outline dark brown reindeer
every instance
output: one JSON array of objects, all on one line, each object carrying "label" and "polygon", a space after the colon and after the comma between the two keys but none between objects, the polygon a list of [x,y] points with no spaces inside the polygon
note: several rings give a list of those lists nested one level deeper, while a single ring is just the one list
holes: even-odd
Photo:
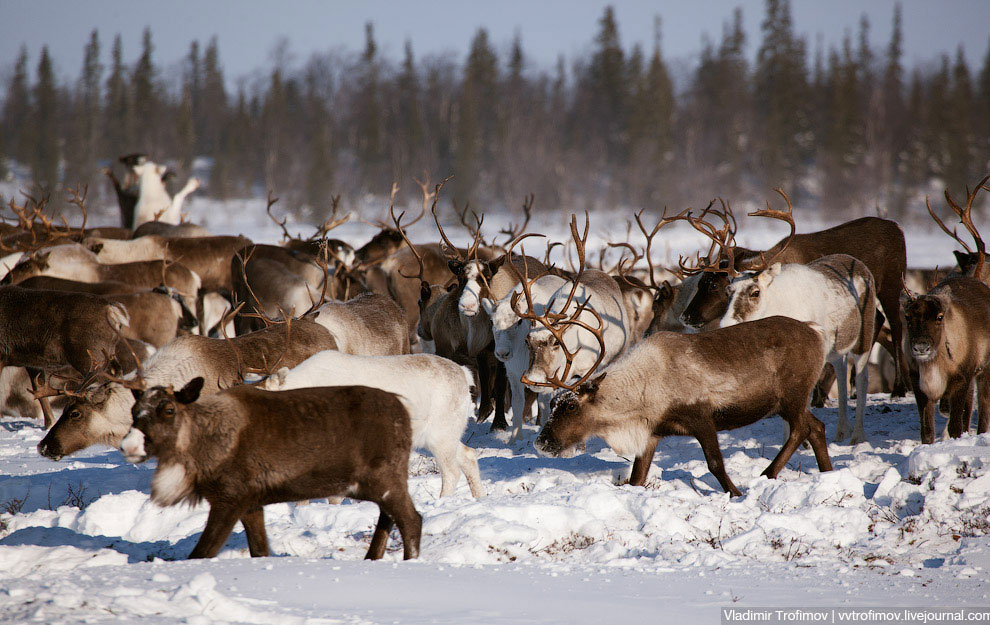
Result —
[{"label": "dark brown reindeer", "polygon": [[791,426],[788,439],[763,474],[774,479],[803,440],[810,440],[820,471],[833,469],[827,451],[824,425],[807,410],[807,400],[825,362],[827,349],[824,334],[810,324],[783,317],[773,317],[697,334],[658,332],[642,340],[625,356],[596,377],[555,396],[550,419],[538,436],[535,447],[544,453],[557,456],[591,436],[601,436],[619,455],[635,455],[630,484],[644,485],[657,444],[664,436],[681,435],[694,436],[700,444],[709,468],[725,491],[736,497],[741,494],[726,474],[716,432],[745,426],[777,413]]},{"label": "dark brown reindeer", "polygon": [[[934,442],[934,417],[940,397],[949,397],[948,435],[954,438],[968,431],[972,410],[973,384],[977,389],[979,410],[978,433],[987,432],[990,427],[990,304],[990,287],[974,277],[948,277],[923,295],[915,295],[906,288],[901,298],[901,312],[906,328],[903,349],[910,362],[910,376],[919,413],[922,444]],[[975,241],[977,249],[977,261],[973,267],[974,275],[980,275],[985,266],[985,245],[972,220],[972,205],[980,189],[986,189],[987,176],[971,192],[967,189],[966,207],[960,207],[945,193],[948,204]],[[929,206],[930,213],[945,231],[949,231]],[[953,231],[949,234],[959,240]]]},{"label": "dark brown reindeer", "polygon": [[[864,217],[821,231],[796,235],[793,229],[789,235],[764,252],[753,251],[731,245],[734,250],[732,257],[722,256],[716,262],[715,267],[701,275],[696,294],[681,316],[686,325],[698,328],[725,315],[729,300],[726,288],[732,279],[726,268],[730,265],[735,272],[747,272],[751,264],[760,262],[761,257],[775,256],[777,262],[805,264],[823,256],[834,254],[847,254],[863,262],[874,276],[878,298],[883,312],[890,324],[896,352],[897,374],[892,396],[903,396],[907,390],[908,370],[901,348],[902,329],[899,313],[899,300],[906,263],[906,251],[903,232],[895,222],[875,217]],[[790,201],[781,190],[775,190],[784,197],[790,207]],[[730,235],[735,233],[734,222]]]},{"label": "dark brown reindeer", "polygon": [[[116,352],[119,328],[129,325],[128,312],[124,307],[100,297],[87,294],[25,289],[17,286],[1,286],[0,291],[0,317],[3,321],[0,331],[0,366],[22,366],[35,371],[58,371],[67,368],[83,375],[97,366],[95,360]],[[47,403],[43,402],[46,429],[52,426],[54,421]]]},{"label": "dark brown reindeer", "polygon": [[122,304],[129,313],[130,324],[122,329],[123,338],[142,341],[158,348],[176,337],[180,331],[188,331],[197,325],[196,317],[177,293],[166,286],[148,290],[138,290],[130,285],[118,282],[85,283],[46,276],[37,276],[20,282],[18,286],[29,289],[84,293],[102,296],[109,301]]},{"label": "dark brown reindeer", "polygon": [[212,558],[220,551],[238,521],[244,526],[251,557],[269,556],[263,506],[275,503],[341,495],[377,503],[381,513],[365,559],[381,559],[394,522],[402,536],[405,560],[418,557],[422,522],[408,491],[408,467],[412,436],[408,409],[396,395],[362,386],[310,388],[272,392],[242,385],[200,400],[203,378],[195,378],[177,391],[160,386],[147,390],[133,408],[134,426],[122,442],[121,449],[128,461],[139,462],[153,456],[159,461],[151,485],[151,500],[162,506],[208,501],[210,508],[207,524],[189,558]]},{"label": "dark brown reindeer", "polygon": [[[182,386],[194,377],[204,377],[207,381],[203,393],[208,394],[242,383],[247,372],[269,372],[275,365],[293,367],[317,352],[337,347],[333,336],[320,324],[307,320],[293,320],[290,324],[276,323],[265,329],[224,340],[196,335],[180,336],[164,346],[143,364],[141,374],[147,384]],[[90,378],[87,384],[78,385],[58,421],[37,447],[41,455],[56,461],[96,443],[117,447],[131,425],[130,409],[134,402],[133,394],[118,380],[109,375],[99,375]]]}]

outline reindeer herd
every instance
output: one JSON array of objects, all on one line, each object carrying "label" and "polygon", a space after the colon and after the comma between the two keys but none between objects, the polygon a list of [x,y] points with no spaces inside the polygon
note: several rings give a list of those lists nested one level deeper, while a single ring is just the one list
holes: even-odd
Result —
[{"label": "reindeer herd", "polygon": [[[525,221],[501,231],[502,244],[484,238],[484,216],[453,205],[472,245],[458,248],[448,237],[436,208],[444,185],[421,182],[422,210],[408,221],[391,206],[376,235],[359,247],[328,235],[347,220],[333,198],[331,217],[308,238],[296,237],[266,208],[285,234],[282,245],[259,244],[240,236],[217,236],[184,221],[180,205],[199,184],[194,178],[173,198],[164,190],[168,169],[140,155],[128,155],[123,183],[108,169],[121,209],[122,227],[87,228],[86,189],[74,189],[68,201],[83,213],[79,228],[46,213],[46,197],[8,203],[17,223],[0,223],[3,277],[0,295],[0,397],[4,413],[44,419],[47,432],[37,446],[39,454],[56,461],[97,443],[118,448],[131,463],[157,457],[150,498],[160,505],[206,501],[210,507],[207,525],[190,557],[214,557],[240,520],[252,557],[269,554],[262,507],[271,503],[343,496],[375,502],[381,513],[366,557],[382,558],[393,522],[399,529],[406,559],[418,556],[422,524],[407,487],[409,451],[424,448],[435,457],[441,476],[441,497],[453,494],[462,473],[474,497],[485,494],[475,451],[461,441],[471,417],[517,441],[536,410],[538,451],[554,456],[575,452],[588,437],[599,436],[618,454],[634,458],[629,484],[644,485],[660,438],[676,435],[696,437],[711,473],[732,497],[742,494],[726,473],[716,434],[778,414],[784,422],[784,443],[763,474],[774,479],[801,444],[809,443],[821,472],[831,470],[825,427],[808,409],[835,383],[838,387],[837,440],[861,441],[872,350],[882,344],[895,365],[891,396],[914,391],[923,443],[935,442],[934,417],[940,406],[949,413],[948,436],[967,433],[976,395],[979,434],[990,427],[990,275],[983,241],[973,221],[973,203],[990,176],[968,191],[965,206],[944,195],[975,248],[928,209],[939,226],[963,246],[956,270],[930,276],[924,294],[910,291],[903,232],[893,221],[868,216],[815,233],[797,234],[790,199],[778,189],[788,208],[758,210],[748,215],[784,221],[791,233],[766,251],[737,247],[738,224],[728,202],[662,216],[652,225],[643,210],[634,218],[644,242],[609,242],[621,255],[616,265],[594,267],[587,248],[591,220],[570,219],[570,242],[547,241],[542,257],[527,256],[523,248],[544,235],[527,231],[534,198],[524,202]],[[656,266],[652,248],[664,227],[686,223],[712,242],[693,260],[682,257],[674,268]],[[406,230],[431,212],[440,241],[413,244]],[[856,391],[855,427],[847,424],[847,377],[851,368]],[[566,269],[550,261],[560,245],[574,250]]]}]

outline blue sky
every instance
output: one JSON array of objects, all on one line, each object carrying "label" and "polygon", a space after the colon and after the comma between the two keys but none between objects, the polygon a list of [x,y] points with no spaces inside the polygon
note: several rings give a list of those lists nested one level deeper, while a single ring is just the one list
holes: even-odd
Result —
[{"label": "blue sky", "polygon": [[[193,38],[204,42],[217,34],[222,61],[229,80],[271,67],[273,47],[280,38],[287,38],[294,61],[304,62],[311,54],[335,48],[362,49],[365,22],[373,21],[381,52],[397,60],[401,56],[405,39],[411,39],[416,56],[449,52],[462,59],[477,28],[484,26],[499,49],[505,51],[517,31],[520,35],[532,69],[552,68],[559,53],[571,60],[589,51],[605,2],[578,0],[480,2],[444,0],[418,2],[285,0],[281,2],[159,0],[0,0],[0,71],[9,70],[22,43],[28,43],[32,73],[42,44],[48,44],[60,75],[75,77],[81,65],[82,50],[92,28],[99,29],[106,64],[111,40],[117,32],[123,35],[125,58],[131,63],[139,54],[141,30],[147,25],[152,26],[156,63],[167,70],[185,55]],[[723,0],[665,1],[626,0],[614,3],[622,42],[628,49],[635,41],[651,47],[654,14],[663,17],[663,54],[687,67],[697,58],[703,35],[717,41],[735,6],[743,6],[749,56],[754,57],[765,3],[760,1]],[[903,0],[906,64],[933,61],[944,51],[954,56],[957,45],[963,45],[971,67],[978,68],[987,50],[990,0]],[[819,32],[826,46],[839,45],[846,30],[855,36],[860,15],[865,12],[871,20],[871,42],[882,51],[890,35],[893,0],[791,0],[796,31],[808,36],[812,48]]]}]

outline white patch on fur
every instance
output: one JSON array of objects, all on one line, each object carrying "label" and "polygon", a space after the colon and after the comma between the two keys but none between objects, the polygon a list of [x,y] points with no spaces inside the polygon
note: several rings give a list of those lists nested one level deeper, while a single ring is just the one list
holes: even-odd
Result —
[{"label": "white patch on fur", "polygon": [[464,269],[467,281],[462,293],[461,297],[458,302],[458,309],[461,315],[468,317],[474,317],[479,313],[480,307],[480,295],[481,287],[479,278],[480,272],[477,262],[471,262]]},{"label": "white patch on fur", "polygon": [[168,506],[177,504],[191,493],[192,487],[190,480],[183,465],[176,463],[163,466],[159,465],[152,480],[151,489],[151,500],[161,506]]},{"label": "white patch on fur", "polygon": [[133,463],[137,463],[143,461],[147,456],[144,445],[144,436],[142,432],[135,428],[131,428],[122,440],[120,445],[120,449],[127,461]]},{"label": "white patch on fur", "polygon": [[627,419],[621,426],[608,428],[599,434],[613,450],[620,456],[631,457],[639,455],[645,449],[650,437],[650,430],[646,425],[646,421],[641,419]]},{"label": "white patch on fur", "polygon": [[942,370],[933,362],[929,363],[919,363],[919,384],[922,391],[930,398],[935,399],[939,398],[944,394],[947,384],[947,379]]}]

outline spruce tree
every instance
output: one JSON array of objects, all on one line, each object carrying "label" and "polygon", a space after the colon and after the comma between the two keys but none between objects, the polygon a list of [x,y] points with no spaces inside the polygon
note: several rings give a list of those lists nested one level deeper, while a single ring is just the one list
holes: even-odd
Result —
[{"label": "spruce tree", "polygon": [[951,88],[949,100],[949,112],[947,132],[947,152],[948,160],[945,173],[945,180],[950,189],[960,189],[973,184],[982,177],[985,166],[976,162],[974,127],[975,123],[974,110],[974,91],[970,72],[961,44],[957,50],[955,62],[952,69]]},{"label": "spruce tree", "polygon": [[34,141],[30,134],[29,122],[31,114],[31,97],[28,74],[28,54],[26,45],[22,45],[17,59],[14,66],[14,70],[6,89],[2,117],[6,146],[9,154],[23,165],[29,164],[31,160],[31,147]]},{"label": "spruce tree", "polygon": [[787,188],[794,189],[811,146],[800,141],[808,126],[804,42],[793,34],[789,0],[766,0],[766,16],[761,26],[763,38],[758,52],[753,84],[753,94],[755,106],[755,150],[759,163],[756,172],[765,188],[782,185]]},{"label": "spruce tree", "polygon": [[497,83],[498,79],[497,57],[489,42],[487,30],[480,28],[474,37],[464,70],[460,97],[458,101],[458,109],[454,169],[454,196],[464,202],[473,195],[477,187],[483,183],[482,172],[488,163],[496,124]]},{"label": "spruce tree", "polygon": [[407,181],[411,175],[421,175],[420,170],[429,166],[424,161],[426,153],[423,144],[425,139],[424,130],[423,107],[420,91],[420,79],[417,70],[411,42],[406,40],[402,68],[396,80],[397,102],[396,128],[395,132],[399,145],[393,165],[393,170],[398,180]]},{"label": "spruce tree", "polygon": [[149,153],[154,158],[163,158],[154,154],[165,147],[157,144],[158,134],[157,130],[158,126],[163,120],[159,119],[159,114],[156,70],[152,57],[154,49],[150,27],[145,27],[142,38],[142,52],[133,70],[131,80],[131,90],[133,101],[133,113],[135,121],[135,141],[142,151]]},{"label": "spruce tree", "polygon": [[34,141],[31,165],[33,178],[36,186],[46,193],[54,194],[58,186],[59,142],[60,136],[58,102],[58,97],[52,65],[47,46],[43,46],[37,70],[37,79],[33,89],[32,110],[30,119],[31,135]]},{"label": "spruce tree", "polygon": [[382,125],[383,108],[381,100],[380,67],[372,22],[367,22],[366,27],[366,41],[361,63],[360,91],[358,96],[356,113],[358,117],[357,153],[359,166],[364,176],[364,188],[369,189],[380,188],[385,182],[386,173],[382,170],[384,151]]},{"label": "spruce tree", "polygon": [[127,71],[123,60],[122,39],[118,33],[114,40],[111,55],[111,69],[105,85],[105,93],[103,127],[104,144],[103,153],[112,160],[123,154],[147,148],[138,148],[134,141],[134,115],[128,90]]}]

